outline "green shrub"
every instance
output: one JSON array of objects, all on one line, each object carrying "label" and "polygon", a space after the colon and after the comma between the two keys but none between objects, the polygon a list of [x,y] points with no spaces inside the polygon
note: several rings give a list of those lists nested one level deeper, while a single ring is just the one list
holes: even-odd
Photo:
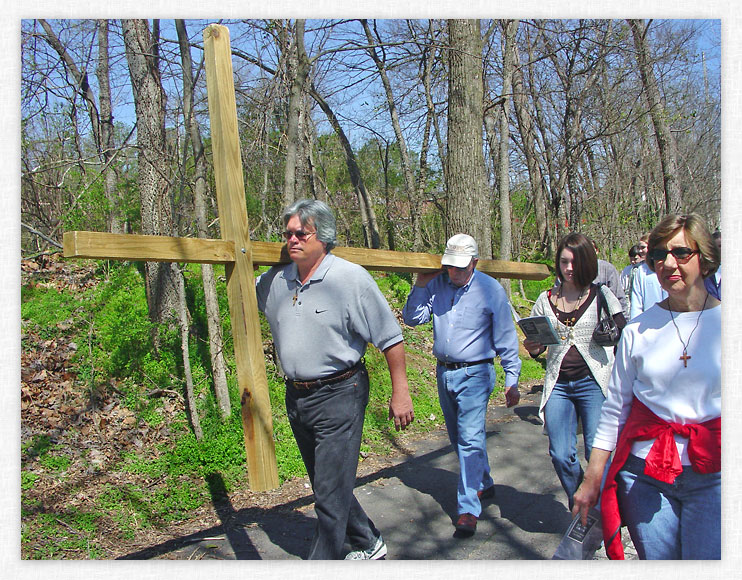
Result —
[{"label": "green shrub", "polygon": [[83,512],[74,507],[63,512],[47,513],[39,513],[25,517],[21,525],[21,545],[34,547],[28,554],[24,551],[21,557],[40,560],[61,559],[68,558],[70,553],[82,553],[92,559],[103,557],[103,551],[97,546],[96,535],[98,530],[97,521],[100,514]]},{"label": "green shrub", "polygon": [[411,289],[411,274],[383,273],[374,273],[373,275],[380,289],[387,299],[392,308],[401,309],[404,305]]},{"label": "green shrub", "polygon": [[21,319],[30,323],[43,339],[51,339],[60,334],[57,325],[73,318],[75,314],[83,305],[76,297],[66,290],[59,291],[55,288],[39,286],[23,285],[21,289]]},{"label": "green shrub", "polygon": [[33,489],[35,485],[39,478],[38,474],[27,471],[21,471],[21,490],[25,491]]},{"label": "green shrub", "polygon": [[39,463],[49,470],[57,473],[61,473],[67,470],[71,463],[71,459],[66,456],[59,456],[47,454],[39,459]]},{"label": "green shrub", "polygon": [[144,284],[141,276],[134,266],[115,268],[109,278],[100,285],[95,297],[95,310],[94,326],[96,339],[93,357],[106,374],[116,377],[127,377],[139,378],[142,372],[158,383],[161,377],[168,369],[159,372],[151,365],[153,345],[152,340],[153,326],[149,319]]},{"label": "green shrub", "polygon": [[45,434],[33,436],[29,441],[22,445],[21,449],[23,453],[30,457],[40,457],[47,453],[54,445],[49,436]]}]

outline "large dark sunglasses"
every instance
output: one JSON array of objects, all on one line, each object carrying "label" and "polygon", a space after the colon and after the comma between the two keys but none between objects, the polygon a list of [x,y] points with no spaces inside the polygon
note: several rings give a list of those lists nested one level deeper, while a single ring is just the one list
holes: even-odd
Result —
[{"label": "large dark sunglasses", "polygon": [[671,250],[656,248],[649,252],[647,256],[650,259],[655,262],[665,260],[668,254],[672,254],[675,259],[680,262],[687,261],[692,256],[698,252],[698,250],[693,250],[687,247],[678,247]]},{"label": "large dark sunglasses", "polygon": [[282,233],[283,237],[288,241],[292,236],[296,236],[298,240],[303,242],[313,235],[318,232],[307,232],[303,230],[297,230],[295,231],[287,230]]}]

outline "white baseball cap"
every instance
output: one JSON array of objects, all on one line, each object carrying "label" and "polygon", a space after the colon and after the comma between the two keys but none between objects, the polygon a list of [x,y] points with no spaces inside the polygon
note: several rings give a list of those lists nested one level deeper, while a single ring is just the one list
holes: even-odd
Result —
[{"label": "white baseball cap", "polygon": [[441,260],[441,266],[451,266],[459,268],[466,268],[470,263],[472,258],[478,258],[478,247],[474,238],[466,234],[456,234],[448,240],[444,254]]}]

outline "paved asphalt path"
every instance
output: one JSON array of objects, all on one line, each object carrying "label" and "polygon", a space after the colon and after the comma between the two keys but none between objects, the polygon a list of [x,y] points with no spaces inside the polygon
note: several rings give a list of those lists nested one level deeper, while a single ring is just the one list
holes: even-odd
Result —
[{"label": "paved asphalt path", "polygon": [[[494,499],[485,500],[475,535],[467,538],[454,538],[458,462],[443,428],[407,446],[410,453],[390,460],[374,472],[358,477],[355,494],[382,534],[388,548],[387,559],[404,560],[442,559],[449,560],[550,560],[571,520],[566,505],[566,497],[555,474],[548,453],[548,441],[537,415],[541,389],[523,393],[519,406],[509,409],[491,399],[487,416],[487,446],[496,490]],[[228,505],[215,506],[221,516],[222,524],[130,554],[125,559],[145,559],[290,560],[306,558],[315,523],[311,492],[307,496],[269,510],[244,509],[236,511]],[[594,559],[605,559],[602,548]],[[636,558],[630,546],[626,557]]]}]

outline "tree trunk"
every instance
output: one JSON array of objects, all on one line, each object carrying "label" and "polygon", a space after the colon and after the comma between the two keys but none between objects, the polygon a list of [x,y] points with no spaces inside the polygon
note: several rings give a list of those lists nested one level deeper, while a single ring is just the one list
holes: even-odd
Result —
[{"label": "tree trunk", "polygon": [[290,206],[297,198],[297,159],[300,149],[300,118],[303,106],[304,89],[310,68],[304,45],[304,35],[305,19],[296,19],[294,39],[290,48],[290,57],[286,60],[289,64],[288,69],[292,71],[288,109],[287,134],[287,144],[284,181],[284,194],[283,199],[284,207]]},{"label": "tree trunk", "polygon": [[118,178],[113,162],[115,155],[114,130],[110,86],[109,63],[109,44],[108,40],[109,24],[108,20],[98,20],[98,63],[96,72],[99,88],[100,116],[100,154],[103,162],[104,192],[109,208],[107,217],[108,229],[111,233],[124,233],[126,228],[121,212],[119,197],[116,191],[116,185]]},{"label": "tree trunk", "polygon": [[[165,128],[165,96],[161,81],[157,56],[158,50],[151,34],[146,19],[122,19],[122,28],[134,99],[136,118],[138,157],[138,185],[140,193],[142,233],[146,235],[174,235],[172,199],[168,173]],[[179,324],[182,338],[188,331],[188,321],[182,276],[176,264],[165,262],[145,262],[145,283],[150,318],[156,323]],[[201,432],[200,421],[194,403],[193,388],[189,363],[183,363],[186,368],[186,398],[194,432],[198,437]],[[182,341],[184,362],[188,355],[187,334]],[[155,335],[155,344],[159,347],[159,337]]]},{"label": "tree trunk", "polygon": [[461,232],[469,234],[477,240],[481,258],[492,258],[491,230],[491,209],[488,188],[486,184],[482,130],[483,117],[482,40],[478,20],[453,19],[448,21],[449,40],[448,147],[448,236]]},{"label": "tree trunk", "polygon": [[[500,121],[499,164],[497,172],[501,226],[500,237],[500,259],[509,262],[512,258],[512,238],[511,203],[509,187],[509,145],[510,139],[509,124],[514,55],[514,43],[519,21],[510,19],[506,24],[503,60],[502,105],[500,113]],[[509,298],[511,288],[510,281],[506,279],[500,280]]]},{"label": "tree trunk", "polygon": [[[183,72],[183,109],[186,128],[190,136],[195,163],[194,182],[194,206],[196,223],[199,237],[209,238],[206,204],[207,180],[207,164],[200,131],[194,112],[193,81],[193,67],[189,43],[184,20],[176,19],[176,27],[180,49]],[[223,353],[223,332],[220,315],[213,266],[210,264],[202,264],[201,268],[206,310],[212,372],[216,397],[222,419],[231,416],[231,405],[227,383],[226,368]]]},{"label": "tree trunk", "polygon": [[[384,89],[392,125],[400,152],[400,156],[405,183],[405,189],[412,208],[418,208],[420,203],[417,197],[417,190],[413,171],[405,139],[403,135],[391,83],[387,74],[386,67],[373,45],[381,44],[381,40],[373,36],[367,20],[360,20],[370,47],[366,50],[374,62],[379,73]],[[412,226],[413,230],[419,230],[413,220]],[[419,233],[415,237],[419,239]]]},{"label": "tree trunk", "polygon": [[[197,440],[203,439],[203,433],[197,409],[193,383],[189,352],[189,319],[186,302],[186,296],[183,276],[179,273],[176,277],[178,288],[178,294],[179,306],[177,312],[181,342],[181,348],[184,371],[184,376],[186,384],[186,395],[187,411]],[[170,264],[175,270],[176,264]]]},{"label": "tree trunk", "polygon": [[640,75],[650,108],[650,114],[653,124],[662,167],[665,198],[665,213],[677,213],[681,211],[682,201],[678,174],[677,151],[675,140],[667,123],[665,111],[654,71],[650,60],[648,43],[646,36],[649,26],[645,26],[642,20],[627,20],[632,32]]},{"label": "tree trunk", "polygon": [[[146,235],[173,235],[173,216],[165,138],[165,98],[157,62],[153,57],[153,43],[146,20],[124,19],[122,24],[135,104],[138,154],[138,184],[140,195],[142,222],[142,233]],[[170,320],[170,315],[177,304],[177,287],[171,269],[165,263],[147,262],[146,267],[147,297],[150,315],[154,322],[164,322]]]},{"label": "tree trunk", "polygon": [[[519,66],[514,66],[513,73],[513,103],[526,161],[533,200],[534,213],[538,242],[538,250],[544,252],[548,246],[548,232],[543,177],[537,154],[533,120],[528,103],[528,99],[523,79],[523,73]],[[519,57],[514,59],[519,62]]]},{"label": "tree trunk", "polygon": [[426,114],[420,153],[420,161],[416,197],[417,203],[410,199],[410,225],[413,235],[412,251],[417,252],[422,250],[422,231],[419,225],[427,181],[428,155],[431,130],[435,121],[435,109],[431,92],[431,80],[433,63],[437,49],[435,46],[426,46],[422,55],[422,79],[426,101]]}]

